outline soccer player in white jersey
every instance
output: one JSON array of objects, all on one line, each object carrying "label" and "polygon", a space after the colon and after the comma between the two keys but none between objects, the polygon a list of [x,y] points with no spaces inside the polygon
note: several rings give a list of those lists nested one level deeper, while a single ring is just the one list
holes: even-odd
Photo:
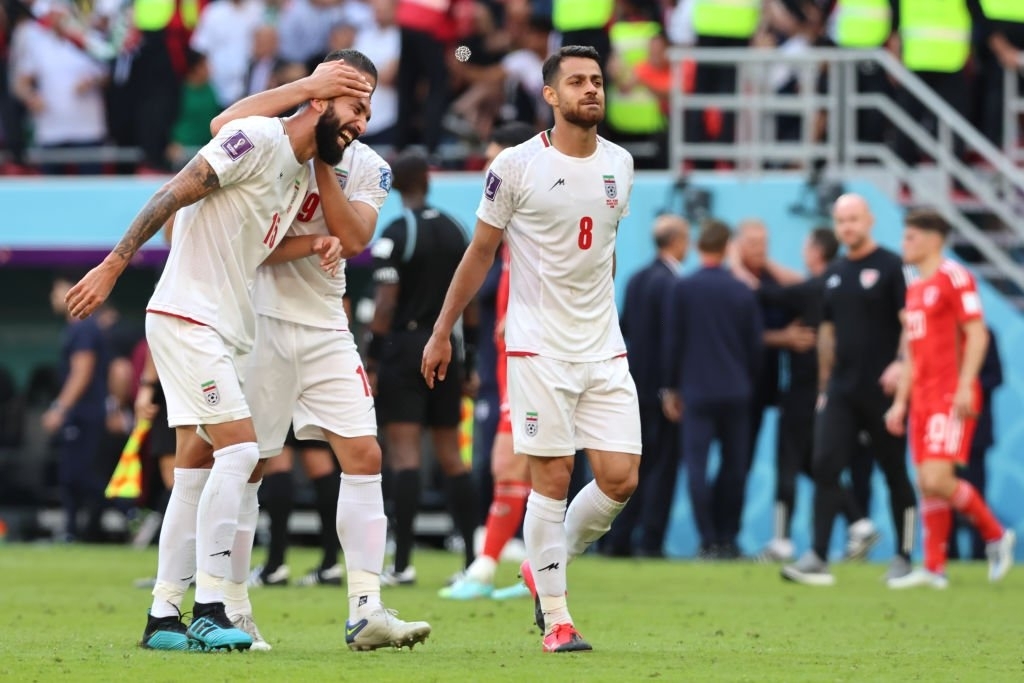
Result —
[{"label": "soccer player in white jersey", "polygon": [[[641,446],[638,398],[628,368],[614,300],[613,279],[616,231],[626,213],[634,175],[632,158],[625,150],[597,136],[596,127],[604,115],[604,91],[598,53],[591,47],[565,46],[548,58],[543,67],[544,98],[553,108],[555,127],[498,155],[488,171],[473,240],[448,291],[445,304],[423,356],[423,374],[428,385],[445,376],[451,355],[449,336],[458,316],[482,283],[504,235],[510,250],[510,295],[505,327],[509,398],[515,452],[528,457],[532,484],[523,525],[528,558],[522,567],[523,578],[535,596],[536,620],[544,632],[543,649],[552,652],[591,650],[573,624],[566,601],[566,565],[606,532],[636,487]],[[566,507],[575,450],[586,449],[595,477]]]},{"label": "soccer player in white jersey", "polygon": [[[239,514],[245,498],[256,493],[246,484],[260,460],[255,431],[242,390],[244,357],[252,348],[256,325],[249,291],[258,266],[266,259],[287,260],[306,256],[323,245],[338,244],[337,238],[304,236],[283,240],[286,230],[301,207],[309,176],[307,161],[318,155],[332,165],[341,159],[344,144],[364,131],[373,86],[353,67],[341,63],[332,71],[346,97],[310,100],[309,106],[285,120],[257,117],[237,120],[228,125],[146,204],[116,248],[66,295],[70,310],[75,317],[86,317],[102,303],[135,253],[179,209],[168,263],[147,308],[147,336],[165,394],[169,424],[177,428],[176,468],[172,499],[164,520],[154,604],[141,645],[158,649],[248,649],[253,638],[230,623],[225,612],[223,588],[230,566]],[[187,629],[180,619],[180,606],[193,572],[197,581],[193,618]],[[205,469],[210,448],[195,434],[200,426],[213,447],[213,469]]]},{"label": "soccer player in white jersey", "polygon": [[[425,622],[404,622],[380,604],[380,578],[384,562],[387,527],[381,484],[381,459],[373,395],[344,311],[344,261],[337,276],[326,274],[313,257],[261,267],[257,273],[253,295],[256,318],[256,343],[249,360],[252,371],[246,394],[257,428],[261,458],[280,455],[291,423],[298,439],[328,440],[342,469],[335,526],[345,555],[350,615],[345,630],[346,641],[352,650],[369,650],[390,646],[412,646],[426,639],[431,627]],[[333,166],[314,160],[315,174],[288,235],[333,235],[342,242],[344,256],[357,256],[372,239],[380,210],[391,188],[391,167],[369,147],[353,139],[346,147],[341,161]],[[239,533],[245,533],[248,542],[236,541],[226,593],[228,617],[253,635],[257,644],[266,645],[253,621],[248,592],[249,568],[258,510],[255,497],[240,518]],[[300,83],[257,94],[232,105],[212,122],[212,131],[236,117],[289,109],[306,100]],[[342,49],[327,58],[345,61],[376,80],[375,66],[360,52]]]}]

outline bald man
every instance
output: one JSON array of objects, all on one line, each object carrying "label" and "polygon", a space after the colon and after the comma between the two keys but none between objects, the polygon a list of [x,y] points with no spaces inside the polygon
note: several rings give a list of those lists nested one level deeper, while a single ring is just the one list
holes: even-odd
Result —
[{"label": "bald man", "polygon": [[819,363],[819,393],[812,472],[815,484],[813,547],[795,563],[782,568],[782,578],[808,585],[830,586],[835,582],[827,563],[833,521],[843,498],[839,478],[857,452],[859,435],[865,431],[870,437],[870,453],[884,474],[888,485],[897,548],[886,579],[891,582],[909,574],[917,500],[907,472],[905,438],[889,434],[883,419],[898,383],[902,365],[902,315],[907,283],[901,256],[879,246],[872,236],[873,217],[867,202],[857,194],[845,194],[835,202],[833,216],[836,235],[847,251],[825,273],[825,308],[818,335]]},{"label": "bald man", "polygon": [[[638,488],[603,540],[601,550],[606,555],[624,557],[632,556],[661,557],[668,516],[674,494],[679,455],[678,424],[667,420],[662,412],[659,393],[662,383],[660,372],[663,332],[663,301],[676,279],[681,263],[686,257],[689,244],[689,224],[683,217],[672,214],[663,214],[654,219],[653,234],[656,255],[653,261],[632,276],[628,282],[620,324],[627,345],[630,370],[638,390],[641,414],[643,456],[641,460]],[[634,531],[638,525],[642,528],[639,546],[633,547]]]}]

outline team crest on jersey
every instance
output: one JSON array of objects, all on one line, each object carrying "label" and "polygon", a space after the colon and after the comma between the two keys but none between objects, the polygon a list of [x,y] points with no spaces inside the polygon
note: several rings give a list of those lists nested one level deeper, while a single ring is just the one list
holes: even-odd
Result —
[{"label": "team crest on jersey", "polygon": [[239,130],[220,145],[228,155],[232,161],[236,161],[254,148],[253,144],[243,131]]},{"label": "team crest on jersey", "polygon": [[617,187],[614,175],[604,175],[603,178],[604,189],[606,197],[606,203],[610,208],[614,208],[618,205],[617,191]]},{"label": "team crest on jersey", "polygon": [[939,297],[939,291],[938,287],[933,286],[929,286],[924,289],[923,298],[924,304],[927,308],[933,306],[937,301]]},{"label": "team crest on jersey", "polygon": [[826,288],[833,289],[839,286],[841,282],[841,277],[837,274],[833,274],[827,279],[826,284]]},{"label": "team crest on jersey", "polygon": [[526,435],[530,437],[536,436],[538,431],[539,421],[538,412],[526,412],[524,426]]},{"label": "team crest on jersey", "polygon": [[876,269],[864,269],[860,274],[859,278],[861,284],[864,289],[870,289],[878,282],[880,275],[879,271]]},{"label": "team crest on jersey", "polygon": [[212,380],[201,384],[202,391],[206,402],[211,406],[215,406],[219,404],[220,398],[219,392],[214,380],[213,382]]},{"label": "team crest on jersey", "polygon": [[386,192],[390,192],[392,185],[392,172],[390,168],[386,166],[380,168],[380,174],[379,187]]},{"label": "team crest on jersey", "polygon": [[342,190],[346,189],[348,178],[348,172],[345,170],[340,170],[336,169],[335,174],[339,184]]}]

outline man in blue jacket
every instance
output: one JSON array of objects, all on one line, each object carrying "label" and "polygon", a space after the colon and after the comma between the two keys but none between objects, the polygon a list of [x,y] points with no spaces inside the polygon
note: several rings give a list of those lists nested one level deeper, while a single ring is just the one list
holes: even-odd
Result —
[{"label": "man in blue jacket", "polygon": [[658,392],[662,388],[661,367],[665,295],[676,283],[681,262],[685,259],[689,244],[689,223],[679,215],[664,214],[656,217],[653,233],[657,254],[654,260],[631,277],[627,285],[620,323],[626,344],[630,370],[637,387],[641,416],[643,456],[641,460],[638,488],[603,540],[602,553],[612,556],[630,556],[634,554],[633,540],[637,526],[641,526],[641,535],[636,554],[647,557],[660,557],[675,489],[679,459],[678,425],[665,418]]},{"label": "man in blue jacket", "polygon": [[[668,417],[677,421],[685,417],[682,442],[694,517],[701,539],[701,556],[710,559],[733,559],[740,555],[736,540],[739,532],[751,431],[751,401],[761,358],[762,320],[755,295],[722,265],[732,232],[721,221],[709,221],[702,230],[698,241],[701,263],[699,271],[679,281],[668,294],[663,361],[663,408]],[[707,481],[707,465],[712,442],[717,440],[721,450],[721,464],[713,485]]]}]

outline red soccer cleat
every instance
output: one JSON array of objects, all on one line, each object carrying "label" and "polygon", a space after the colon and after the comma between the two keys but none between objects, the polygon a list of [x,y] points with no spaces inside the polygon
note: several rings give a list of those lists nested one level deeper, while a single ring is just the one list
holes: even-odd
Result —
[{"label": "red soccer cleat", "polygon": [[556,624],[552,631],[543,638],[543,648],[545,652],[573,652],[592,651],[592,646],[584,640],[580,634],[571,623]]},{"label": "red soccer cleat", "polygon": [[533,574],[528,560],[524,560],[520,567],[520,576],[534,600],[535,606],[535,622],[542,633],[545,631],[544,618]]}]

